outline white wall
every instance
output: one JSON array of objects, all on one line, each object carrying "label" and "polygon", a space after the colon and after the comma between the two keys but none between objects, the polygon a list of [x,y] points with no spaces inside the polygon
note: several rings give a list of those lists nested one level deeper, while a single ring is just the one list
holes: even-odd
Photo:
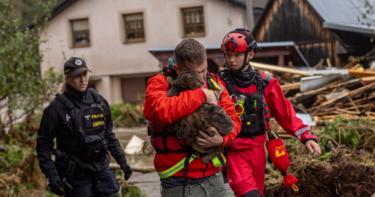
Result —
[{"label": "white wall", "polygon": [[[119,76],[123,76],[130,77],[135,74],[149,76],[158,71],[159,61],[148,52],[148,48],[153,47],[167,47],[176,46],[183,38],[182,22],[180,9],[185,7],[198,6],[204,5],[206,31],[206,35],[202,37],[194,37],[204,45],[216,45],[220,44],[225,34],[237,27],[244,26],[245,12],[242,8],[227,7],[227,4],[218,0],[139,0],[135,1],[127,0],[80,0],[68,8],[52,19],[49,26],[45,30],[49,41],[41,46],[41,50],[44,55],[44,60],[41,66],[42,72],[51,66],[62,70],[64,61],[63,51],[67,59],[73,56],[83,57],[92,73],[91,76],[100,77],[104,77],[97,83],[97,88],[107,99],[110,103],[117,102],[121,97],[121,93],[111,93],[109,92],[121,90]],[[146,41],[137,43],[124,43],[124,28],[122,14],[137,12],[142,11],[144,15],[144,21]],[[89,18],[91,47],[76,48],[72,48],[70,19]],[[111,88],[108,86],[116,86]],[[228,21],[229,15],[230,23]]]}]

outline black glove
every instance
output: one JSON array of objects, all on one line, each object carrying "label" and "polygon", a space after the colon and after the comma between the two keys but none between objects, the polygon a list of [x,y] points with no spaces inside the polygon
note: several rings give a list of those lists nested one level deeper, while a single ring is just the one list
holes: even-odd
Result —
[{"label": "black glove", "polygon": [[47,178],[47,184],[50,188],[53,193],[59,196],[65,195],[64,194],[64,188],[62,183],[57,175],[51,175],[51,176]]},{"label": "black glove", "polygon": [[129,179],[132,174],[132,172],[133,172],[131,168],[128,164],[129,163],[124,162],[126,163],[122,163],[120,166],[124,173],[124,179],[127,180]]}]

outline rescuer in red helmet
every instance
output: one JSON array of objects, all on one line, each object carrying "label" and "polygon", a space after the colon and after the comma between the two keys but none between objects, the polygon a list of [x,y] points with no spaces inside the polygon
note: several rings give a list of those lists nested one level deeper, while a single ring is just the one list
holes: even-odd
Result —
[{"label": "rescuer in red helmet", "polygon": [[280,86],[276,79],[264,74],[261,74],[248,63],[257,51],[257,44],[250,32],[244,28],[238,28],[226,35],[223,40],[221,47],[226,60],[226,65],[225,69],[219,72],[220,81],[225,85],[230,95],[232,100],[235,104],[235,108],[242,121],[242,125],[240,133],[232,144],[227,156],[228,178],[229,184],[237,197],[258,197],[263,195],[266,162],[264,144],[267,139],[265,133],[270,130],[269,122],[272,115],[284,130],[293,136],[297,137],[309,150],[313,154],[313,158],[318,157],[321,153],[318,143],[318,138],[312,135],[308,125],[303,124],[302,120],[297,117],[292,105],[284,96]]}]

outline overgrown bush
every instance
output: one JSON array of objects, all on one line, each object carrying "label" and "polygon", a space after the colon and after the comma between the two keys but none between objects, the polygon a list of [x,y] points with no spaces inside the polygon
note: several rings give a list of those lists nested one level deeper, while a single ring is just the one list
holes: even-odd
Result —
[{"label": "overgrown bush", "polygon": [[114,126],[115,127],[134,127],[144,125],[147,123],[147,120],[144,118],[142,110],[142,105],[133,105],[128,103],[124,104],[124,103],[121,99],[121,101],[115,104],[110,105],[111,113]]}]

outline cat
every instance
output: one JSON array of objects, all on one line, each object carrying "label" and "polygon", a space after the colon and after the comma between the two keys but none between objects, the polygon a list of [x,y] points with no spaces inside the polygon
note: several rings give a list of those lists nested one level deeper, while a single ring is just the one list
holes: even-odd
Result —
[{"label": "cat", "polygon": [[[226,135],[232,132],[234,124],[231,119],[226,113],[222,107],[218,105],[213,105],[204,103],[192,114],[182,119],[176,121],[172,124],[172,128],[177,132],[178,136],[183,139],[190,144],[193,148],[199,152],[204,153],[202,160],[203,163],[207,163],[214,158],[224,151],[224,148],[217,148],[215,147],[203,149],[199,148],[196,141],[196,137],[202,137],[199,132],[199,129],[209,136],[214,136],[214,134],[210,127],[215,127],[221,135]],[[168,97],[178,96],[182,92],[188,90],[192,90],[203,87],[205,83],[201,76],[198,72],[191,70],[185,70],[179,74],[175,80],[171,81],[170,77],[167,82],[172,82],[171,87],[167,92]],[[223,86],[219,85],[220,89],[213,91],[218,101],[223,90]]]}]

